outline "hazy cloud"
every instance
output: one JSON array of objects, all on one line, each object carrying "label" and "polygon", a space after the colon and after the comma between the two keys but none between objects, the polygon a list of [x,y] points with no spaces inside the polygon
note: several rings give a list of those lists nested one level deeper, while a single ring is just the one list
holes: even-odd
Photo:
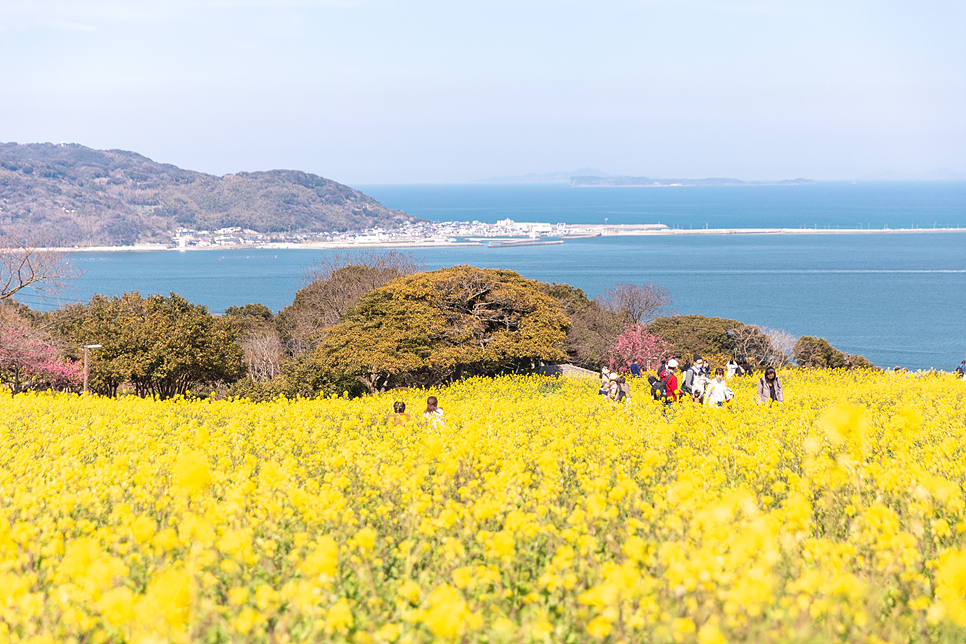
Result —
[{"label": "hazy cloud", "polygon": [[3,0],[0,4],[0,29],[9,28],[32,29],[39,28],[62,29],[93,29],[92,23],[103,21],[136,21],[181,19],[189,17],[195,12],[206,9],[275,8],[341,7],[363,4],[364,0]]},{"label": "hazy cloud", "polygon": [[958,1],[917,5],[835,0],[359,0],[0,0],[0,59],[17,62],[0,66],[0,122],[7,141],[73,141],[94,147],[131,149],[161,161],[214,173],[296,167],[353,183],[452,181],[584,167],[637,175],[696,176],[851,178],[883,171],[921,173],[941,166],[966,172],[966,42],[961,36],[966,4]]}]

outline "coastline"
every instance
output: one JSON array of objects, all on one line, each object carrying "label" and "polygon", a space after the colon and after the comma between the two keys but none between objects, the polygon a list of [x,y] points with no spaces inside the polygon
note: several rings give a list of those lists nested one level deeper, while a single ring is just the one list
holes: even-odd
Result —
[{"label": "coastline", "polygon": [[[966,228],[905,228],[863,229],[797,228],[710,228],[698,229],[644,228],[640,225],[568,225],[569,235],[549,236],[538,238],[542,240],[551,239],[565,241],[600,236],[668,236],[693,235],[869,235],[892,234],[966,233]],[[56,247],[44,249],[67,253],[136,252],[178,251],[183,252],[250,249],[305,250],[393,249],[446,248],[486,245],[480,239],[490,241],[514,239],[524,241],[528,237],[510,237],[505,236],[490,238],[474,237],[472,241],[445,242],[428,239],[424,241],[344,242],[232,244],[181,247],[162,244],[147,244],[127,246]]]},{"label": "coastline", "polygon": [[152,244],[125,246],[65,247],[47,248],[43,249],[69,253],[106,252],[152,252],[163,251],[186,252],[227,250],[260,249],[294,250],[303,249],[308,250],[383,249],[402,248],[406,249],[463,247],[470,246],[484,246],[479,242],[407,242],[361,243],[339,242],[293,243],[237,244],[230,244],[203,246],[188,246],[184,247]]},{"label": "coastline", "polygon": [[586,229],[599,230],[601,235],[774,235],[794,235],[889,234],[946,233],[966,232],[966,228],[935,228],[931,229],[915,228],[848,229],[814,228],[729,228],[679,229],[668,228],[641,230],[639,226],[629,225],[585,226]]}]

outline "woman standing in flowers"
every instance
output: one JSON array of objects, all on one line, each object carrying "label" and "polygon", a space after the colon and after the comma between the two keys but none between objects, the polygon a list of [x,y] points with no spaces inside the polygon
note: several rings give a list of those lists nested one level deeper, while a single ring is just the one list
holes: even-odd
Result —
[{"label": "woman standing in flowers", "polygon": [[783,395],[781,382],[776,373],[775,368],[770,366],[766,368],[764,376],[760,379],[757,387],[756,404],[775,403],[783,404]]},{"label": "woman standing in flowers", "polygon": [[729,398],[730,391],[724,379],[724,369],[719,367],[715,371],[715,378],[709,383],[705,392],[705,404],[708,406],[714,406],[721,407]]},{"label": "woman standing in flowers", "polygon": [[442,409],[438,407],[438,400],[434,395],[427,398],[427,406],[423,416],[424,419],[431,421],[434,429],[439,425],[445,425],[444,418],[444,413]]}]

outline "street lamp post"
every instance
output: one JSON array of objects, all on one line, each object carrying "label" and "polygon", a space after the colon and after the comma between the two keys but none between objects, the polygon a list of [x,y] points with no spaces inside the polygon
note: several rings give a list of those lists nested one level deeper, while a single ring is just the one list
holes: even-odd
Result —
[{"label": "street lamp post", "polygon": [[102,347],[102,345],[96,344],[90,345],[84,345],[84,380],[83,391],[84,395],[88,395],[88,358],[90,349],[97,349]]}]

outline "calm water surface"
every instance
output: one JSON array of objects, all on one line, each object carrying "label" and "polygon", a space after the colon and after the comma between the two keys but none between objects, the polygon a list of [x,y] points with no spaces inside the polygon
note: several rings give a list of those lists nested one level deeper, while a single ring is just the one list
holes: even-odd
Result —
[{"label": "calm water surface", "polygon": [[[911,369],[954,369],[966,352],[966,233],[935,233],[856,235],[756,235],[654,237],[611,237],[569,241],[563,245],[496,249],[481,247],[424,249],[415,253],[430,268],[463,264],[516,270],[530,279],[571,283],[593,296],[618,281],[653,281],[671,291],[677,313],[725,317],[785,330],[795,335],[820,335],[842,350],[864,354],[880,366],[902,365]],[[365,190],[390,207],[430,219],[494,221],[507,217],[520,221],[602,223],[603,214],[612,223],[663,223],[680,227],[723,227],[792,226],[811,215],[811,226],[846,227],[865,221],[879,227],[930,227],[943,214],[952,226],[966,223],[966,183],[943,184],[841,184],[781,187],[622,189],[571,189],[555,186],[367,186]],[[134,253],[75,253],[71,259],[86,274],[59,300],[27,294],[19,299],[36,308],[50,308],[66,301],[87,301],[94,293],[117,294],[136,289],[143,294],[176,292],[219,313],[231,306],[260,301],[276,311],[291,303],[306,266],[323,254],[320,250],[210,250],[206,251]]]}]

